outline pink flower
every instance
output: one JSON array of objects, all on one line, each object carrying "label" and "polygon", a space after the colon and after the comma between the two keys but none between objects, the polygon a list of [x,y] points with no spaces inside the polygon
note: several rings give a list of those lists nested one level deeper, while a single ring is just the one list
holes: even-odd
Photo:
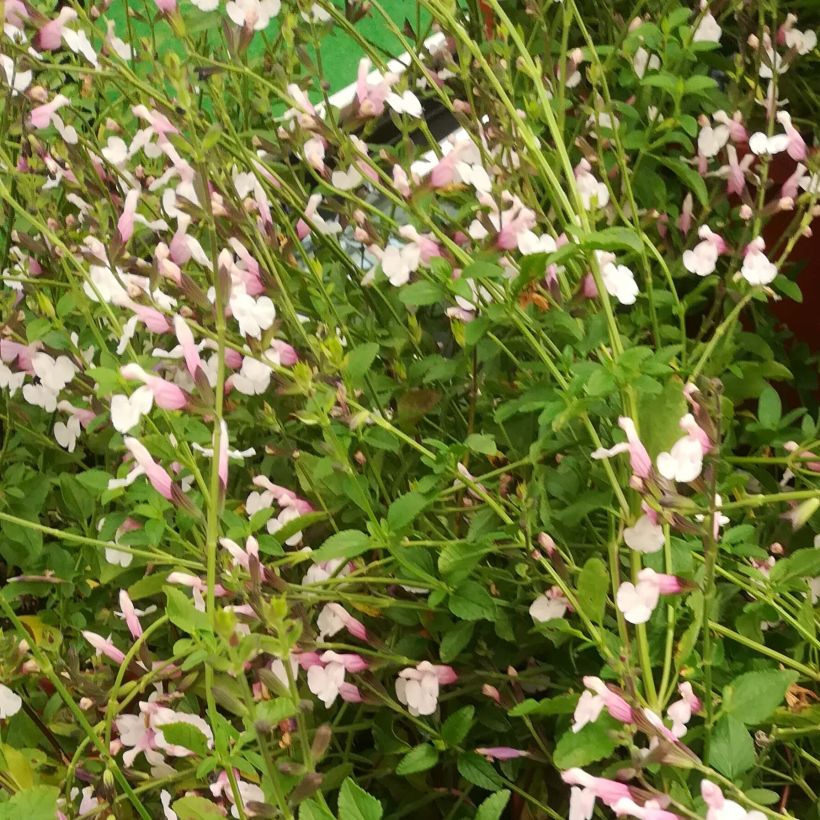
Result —
[{"label": "pink flower", "polygon": [[251,559],[259,559],[258,541],[252,536],[248,536],[244,550],[231,539],[223,537],[219,539],[220,545],[231,555],[234,566],[240,566],[247,571],[250,571]]},{"label": "pink flower", "polygon": [[700,475],[702,468],[704,451],[702,438],[687,435],[677,440],[669,452],[661,452],[657,458],[657,464],[658,472],[665,478],[671,481],[686,483],[693,481]]},{"label": "pink flower", "polygon": [[187,397],[184,391],[174,383],[166,381],[160,377],[148,374],[142,367],[136,364],[131,364],[120,367],[120,373],[126,380],[138,380],[142,382],[151,390],[155,402],[161,409],[176,410],[184,408],[187,404]]},{"label": "pink flower", "polygon": [[678,691],[681,696],[680,700],[676,701],[669,706],[667,710],[667,715],[673,723],[672,731],[676,738],[682,737],[686,734],[687,728],[686,726],[691,718],[693,713],[699,711],[702,705],[700,700],[693,692],[691,683],[687,682],[683,682],[678,687]]},{"label": "pink flower", "polygon": [[561,773],[562,780],[569,785],[580,786],[586,789],[608,806],[613,806],[619,799],[631,799],[631,791],[626,784],[604,778],[595,777],[579,768],[572,768]]},{"label": "pink flower", "polygon": [[508,760],[528,756],[529,752],[509,747],[500,746],[502,747],[492,747],[476,748],[475,751],[490,760]]},{"label": "pink flower", "polygon": [[126,195],[123,212],[118,221],[117,225],[120,238],[123,243],[127,243],[133,233],[134,227],[134,219],[139,198],[140,193],[139,189],[131,189]]},{"label": "pink flower", "polygon": [[137,612],[126,590],[122,589],[119,593],[119,602],[122,616],[133,638],[137,639],[144,633],[138,617]]},{"label": "pink flower", "polygon": [[358,102],[360,115],[367,117],[378,117],[384,112],[385,102],[392,86],[396,82],[397,76],[391,73],[384,75],[377,71],[370,73],[371,63],[368,58],[362,58],[359,63],[356,86],[356,95]]},{"label": "pink flower", "polygon": [[719,254],[726,252],[727,246],[722,237],[712,231],[706,224],[699,228],[698,234],[702,241],[696,245],[694,249],[685,251],[683,255],[683,264],[687,270],[701,276],[705,276],[714,272]]},{"label": "pink flower", "polygon": [[726,800],[720,788],[706,779],[701,781],[701,794],[708,808],[705,820],[765,820],[765,816],[762,812],[756,811],[746,812],[737,802]]},{"label": "pink flower", "polygon": [[343,628],[356,638],[367,641],[368,637],[365,626],[350,614],[340,605],[336,603],[328,603],[321,610],[317,619],[317,625],[319,629],[319,634],[322,639],[335,635]]},{"label": "pink flower", "polygon": [[789,156],[794,160],[799,162],[805,160],[807,155],[807,149],[806,144],[799,132],[792,125],[791,118],[788,112],[780,110],[776,116],[777,120],[784,128],[788,140],[788,144],[786,150]]},{"label": "pink flower", "polygon": [[136,439],[130,436],[124,436],[125,445],[156,491],[169,500],[173,500],[173,483],[169,474],[154,460],[145,446]]},{"label": "pink flower", "polygon": [[104,655],[113,661],[118,664],[122,664],[125,659],[125,654],[114,645],[110,636],[107,639],[96,633],[86,630],[81,633],[86,640],[96,651],[96,655]]},{"label": "pink flower", "polygon": [[647,801],[642,807],[629,798],[620,798],[612,807],[617,817],[628,816],[636,818],[640,820],[681,820],[676,814],[663,810],[656,801],[652,800]]},{"label": "pink flower", "polygon": [[[592,676],[584,676],[583,681],[585,688],[592,692],[600,705],[592,707],[588,698],[582,713],[584,718],[589,713],[593,713],[596,707],[600,713],[601,708],[606,708],[607,712],[615,719],[623,723],[630,723],[633,719],[633,710],[627,701],[616,691],[611,688],[600,678]],[[579,726],[577,720],[573,727],[574,732],[579,731],[588,720],[582,720]]]},{"label": "pink flower", "polygon": [[175,11],[177,7],[176,0],[154,0],[159,10],[164,13],[169,14]]},{"label": "pink flower", "polygon": [[[220,435],[219,437],[218,460],[217,467],[220,484],[223,494],[227,486],[228,472],[228,431],[226,423],[224,419],[220,419],[219,424]],[[214,449],[216,446],[216,427],[214,433]]]},{"label": "pink flower", "polygon": [[650,476],[652,463],[647,450],[639,438],[634,422],[630,417],[619,417],[618,423],[627,436],[627,442],[619,443],[608,449],[600,448],[591,454],[593,459],[608,458],[621,453],[628,452],[630,456],[630,462],[634,476],[643,480]]},{"label": "pink flower", "polygon": [[58,94],[50,101],[32,109],[30,116],[30,122],[32,127],[36,129],[46,128],[52,123],[52,119],[58,109],[66,105],[70,104],[70,99],[64,95]]},{"label": "pink flower", "polygon": [[77,18],[77,12],[69,6],[65,6],[61,8],[57,17],[43,25],[37,33],[34,39],[34,44],[37,49],[47,51],[52,51],[58,49],[61,44],[63,34],[63,30],[66,24],[73,21]]},{"label": "pink flower", "polygon": [[201,359],[191,329],[180,315],[176,315],[173,320],[174,331],[181,346],[186,366],[191,376],[195,377],[197,369],[202,365]]},{"label": "pink flower", "polygon": [[679,216],[677,224],[679,229],[684,235],[689,232],[691,225],[692,218],[693,198],[691,193],[687,193],[683,202],[681,212]]},{"label": "pink flower", "polygon": [[414,668],[406,668],[400,671],[396,684],[396,693],[400,702],[408,707],[410,714],[414,716],[421,716],[432,715],[436,710],[440,685],[445,685],[455,682],[457,675],[450,666],[434,665],[424,660]]}]

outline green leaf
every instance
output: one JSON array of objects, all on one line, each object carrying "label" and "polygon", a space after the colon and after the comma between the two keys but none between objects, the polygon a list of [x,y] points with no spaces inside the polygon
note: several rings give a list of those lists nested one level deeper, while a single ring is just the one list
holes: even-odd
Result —
[{"label": "green leaf", "polygon": [[562,770],[575,767],[583,767],[608,756],[615,750],[616,743],[609,730],[599,723],[591,723],[584,726],[577,734],[571,730],[562,735],[557,744],[553,756],[553,760],[555,767]]},{"label": "green leaf", "polygon": [[214,820],[217,818],[224,820],[224,816],[215,804],[204,798],[192,795],[184,797],[175,801],[172,805],[173,811],[177,814],[178,820]]},{"label": "green leaf", "polygon": [[596,557],[592,557],[586,561],[578,579],[578,600],[584,611],[591,620],[597,623],[601,623],[604,615],[609,584],[609,574],[606,566],[602,560]]},{"label": "green leaf", "polygon": [[432,744],[424,743],[415,747],[405,754],[396,767],[396,774],[403,776],[428,770],[434,766],[438,760],[439,754],[436,748]]},{"label": "green leaf", "polygon": [[391,503],[388,509],[387,520],[390,530],[394,532],[401,530],[409,525],[418,516],[428,503],[428,499],[419,492],[411,491],[401,496]]},{"label": "green leaf", "polygon": [[458,771],[465,780],[472,784],[491,791],[495,791],[503,785],[503,780],[493,767],[485,758],[474,752],[467,752],[460,755],[457,762]]},{"label": "green leaf", "polygon": [[486,455],[494,455],[498,452],[496,444],[494,439],[491,435],[474,433],[468,436],[465,442],[466,446],[474,452]]},{"label": "green leaf", "polygon": [[754,744],[751,736],[740,720],[731,715],[725,715],[716,725],[713,731],[709,760],[709,764],[722,774],[736,782],[740,776],[754,766],[755,760]]},{"label": "green leaf", "polygon": [[455,591],[451,593],[448,603],[450,611],[460,619],[469,621],[488,620],[492,619],[494,610],[494,601],[485,588],[475,581],[466,581],[457,587]]},{"label": "green leaf", "polygon": [[208,755],[208,744],[207,739],[203,732],[195,726],[184,722],[167,723],[161,726],[162,734],[166,741],[171,744],[183,747],[202,757]]},{"label": "green leaf", "polygon": [[312,799],[308,799],[299,804],[299,812],[298,816],[299,820],[336,820],[333,814]]},{"label": "green leaf", "polygon": [[59,795],[59,788],[52,786],[39,785],[16,792],[7,802],[0,804],[0,820],[55,820],[57,809],[57,799]]},{"label": "green leaf", "polygon": [[770,573],[769,580],[772,584],[803,577],[812,577],[820,575],[820,549],[800,549],[788,557],[777,561]]},{"label": "green leaf", "polygon": [[468,705],[461,708],[448,717],[441,728],[441,737],[448,746],[458,746],[465,738],[472,724],[475,714],[475,709],[472,705]]},{"label": "green leaf", "polygon": [[506,789],[497,792],[485,799],[479,806],[475,815],[475,820],[499,820],[509,800],[511,792]]},{"label": "green leaf", "polygon": [[694,193],[701,205],[707,206],[709,200],[707,188],[703,179],[696,170],[677,158],[656,156],[655,158],[677,175],[682,182]]},{"label": "green leaf", "polygon": [[499,279],[503,277],[504,273],[503,268],[496,264],[490,262],[478,260],[467,265],[463,268],[460,279]]},{"label": "green leaf", "polygon": [[592,232],[583,239],[582,246],[588,248],[606,250],[626,249],[640,252],[642,245],[640,235],[630,228],[616,226]]},{"label": "green leaf", "polygon": [[534,699],[528,698],[512,707],[507,713],[512,717],[534,714],[547,716],[573,713],[578,701],[578,696],[573,694],[564,694],[538,701]]},{"label": "green leaf", "polygon": [[797,680],[798,676],[796,672],[785,670],[771,669],[746,673],[736,678],[724,688],[722,695],[724,712],[748,725],[756,725],[768,719],[783,701],[788,687]]},{"label": "green leaf", "polygon": [[380,820],[383,813],[382,807],[379,801],[355,783],[349,776],[342,784],[338,800],[338,810],[339,820]]},{"label": "green leaf", "polygon": [[683,83],[679,77],[664,71],[662,71],[643,77],[640,82],[641,86],[658,87],[674,95],[679,95],[683,89]]},{"label": "green leaf", "polygon": [[475,626],[473,621],[460,621],[454,626],[448,629],[445,633],[439,648],[440,659],[445,663],[449,663],[454,660],[469,643],[472,638]]},{"label": "green leaf", "polygon": [[761,393],[758,402],[758,420],[765,428],[772,429],[776,428],[781,417],[782,409],[782,403],[779,395],[775,389],[768,384]]},{"label": "green leaf", "polygon": [[372,540],[369,535],[358,530],[343,530],[327,538],[321,546],[311,557],[314,562],[320,562],[335,559],[343,559],[348,560],[361,554],[372,548]]},{"label": "green leaf", "polygon": [[349,378],[355,381],[360,381],[368,371],[379,352],[379,345],[374,342],[369,342],[358,346],[350,350],[347,356],[347,374]]},{"label": "green leaf", "polygon": [[164,591],[167,599],[166,613],[172,623],[188,634],[192,634],[198,631],[210,631],[210,624],[206,613],[197,610],[192,601],[181,591],[172,587],[165,587]]},{"label": "green leaf", "polygon": [[406,305],[411,306],[422,306],[440,303],[444,298],[444,292],[439,284],[425,280],[421,280],[405,286],[400,289],[399,296],[400,301]]},{"label": "green leaf", "polygon": [[717,88],[717,83],[713,78],[703,75],[695,75],[686,79],[684,83],[684,94],[693,94]]}]

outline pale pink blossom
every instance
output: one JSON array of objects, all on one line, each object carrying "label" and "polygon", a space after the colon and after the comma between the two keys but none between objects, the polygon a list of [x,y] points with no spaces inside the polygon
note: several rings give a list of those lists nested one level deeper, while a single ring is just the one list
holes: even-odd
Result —
[{"label": "pale pink blossom", "polygon": [[130,436],[124,436],[124,444],[131,454],[156,491],[169,500],[173,500],[173,483],[169,474],[154,460],[145,446],[136,439]]},{"label": "pale pink blossom", "polygon": [[655,553],[661,550],[665,542],[664,530],[657,522],[657,515],[652,510],[648,510],[638,518],[634,525],[624,529],[624,540],[628,547],[638,552],[646,554]]},{"label": "pale pink blossom", "polygon": [[133,233],[134,227],[134,219],[139,198],[140,193],[139,189],[130,189],[126,196],[123,211],[118,221],[117,226],[120,239],[123,243],[127,243]]},{"label": "pale pink blossom", "polygon": [[702,241],[697,244],[694,249],[685,251],[683,255],[683,264],[687,270],[700,276],[705,276],[714,272],[719,254],[727,252],[728,247],[722,237],[712,231],[706,224],[699,228],[698,234]]},{"label": "pale pink blossom", "polygon": [[410,714],[414,716],[424,716],[431,715],[436,711],[440,686],[455,682],[457,676],[452,667],[432,664],[427,661],[423,661],[414,668],[410,667],[400,670],[396,685],[396,693],[400,702],[408,707]]},{"label": "pale pink blossom", "polygon": [[476,748],[474,751],[491,761],[501,760],[499,761],[515,759],[528,756],[529,752],[511,747],[499,746],[501,747],[488,747]]},{"label": "pale pink blossom", "polygon": [[687,728],[686,724],[690,721],[693,713],[699,711],[702,705],[700,699],[694,694],[691,683],[687,682],[679,683],[678,690],[681,698],[668,706],[667,713],[668,717],[673,723],[672,731],[676,738],[682,737],[686,734]]},{"label": "pale pink blossom", "polygon": [[138,639],[143,633],[137,612],[126,590],[121,589],[119,593],[119,602],[122,616],[133,638]]},{"label": "pale pink blossom", "polygon": [[535,623],[543,623],[555,619],[563,618],[569,606],[569,602],[559,587],[554,586],[545,594],[539,595],[533,602],[529,609],[529,613]]},{"label": "pale pink blossom", "polygon": [[580,697],[574,713],[572,731],[577,733],[588,723],[595,722],[604,708],[615,719],[623,723],[631,723],[633,719],[633,709],[622,696],[612,689],[600,678],[593,676],[584,676],[583,682],[586,689]]},{"label": "pale pink blossom", "polygon": [[176,410],[184,408],[187,404],[187,397],[185,393],[179,386],[160,377],[149,374],[140,366],[132,363],[121,367],[119,372],[126,380],[139,380],[150,389],[154,400],[158,407],[169,410]]},{"label": "pale pink blossom", "polygon": [[799,162],[805,160],[807,155],[807,149],[805,141],[797,130],[792,124],[791,117],[787,111],[782,110],[777,112],[776,119],[784,128],[788,143],[786,149],[787,153],[792,159]]},{"label": "pale pink blossom", "polygon": [[686,435],[676,441],[670,450],[662,452],[658,455],[656,462],[659,474],[669,480],[684,483],[692,482],[701,474],[704,454],[701,440],[690,435]]},{"label": "pale pink blossom", "polygon": [[70,104],[70,99],[62,94],[58,94],[49,102],[36,107],[31,110],[30,117],[31,126],[36,129],[40,129],[45,128],[52,124],[52,121],[58,109]]},{"label": "pale pink blossom", "polygon": [[707,808],[705,820],[766,820],[766,816],[762,812],[755,810],[748,812],[736,802],[724,798],[721,788],[707,780],[701,780],[701,793]]},{"label": "pale pink blossom", "polygon": [[41,27],[35,36],[34,40],[34,44],[37,49],[47,51],[54,51],[60,47],[65,26],[77,18],[77,13],[71,6],[64,6],[60,10],[56,18],[48,22]]},{"label": "pale pink blossom", "polygon": [[344,628],[353,636],[361,640],[368,641],[368,635],[365,626],[357,619],[351,615],[340,605],[336,603],[328,603],[322,608],[317,619],[320,639],[333,636]]},{"label": "pale pink blossom", "polygon": [[762,237],[756,237],[746,246],[743,263],[741,269],[741,275],[752,285],[767,285],[773,281],[777,274],[777,266],[771,262],[765,254],[765,242]]},{"label": "pale pink blossom", "polygon": [[104,655],[113,661],[118,664],[122,664],[125,659],[125,654],[114,645],[110,637],[104,638],[100,635],[91,631],[85,630],[81,633],[86,640],[95,650],[97,655]]}]

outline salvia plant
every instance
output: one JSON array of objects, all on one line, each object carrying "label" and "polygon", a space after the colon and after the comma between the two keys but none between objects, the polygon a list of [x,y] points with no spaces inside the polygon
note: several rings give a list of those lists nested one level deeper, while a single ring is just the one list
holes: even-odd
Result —
[{"label": "salvia plant", "polygon": [[[820,156],[813,148],[820,62],[817,3],[788,8],[770,0],[716,0],[711,5],[577,0],[407,0],[397,17],[377,0],[92,0],[49,8],[38,0],[5,0],[0,79],[0,388],[0,818],[277,818],[361,820],[633,817],[645,820],[818,818],[820,722],[817,615],[820,577],[820,443],[816,361],[775,317],[775,303],[802,300],[792,253],[820,212]],[[328,76],[322,50],[334,39],[362,55],[356,78]],[[372,39],[379,26],[393,47]]]}]

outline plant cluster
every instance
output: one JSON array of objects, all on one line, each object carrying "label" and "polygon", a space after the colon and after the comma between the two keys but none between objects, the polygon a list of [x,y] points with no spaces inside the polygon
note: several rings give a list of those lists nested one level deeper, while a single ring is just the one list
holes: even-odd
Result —
[{"label": "plant cluster", "polygon": [[[0,818],[277,818],[365,820],[411,816],[455,819],[635,817],[643,820],[817,818],[819,737],[820,449],[816,362],[772,316],[773,302],[802,299],[791,254],[820,212],[820,164],[812,148],[819,52],[811,4],[798,16],[767,0],[721,0],[703,5],[422,0],[397,24],[377,0],[170,0],[69,4],[51,10],[29,0],[4,0],[0,119],[0,400]],[[364,53],[352,93],[330,98],[320,43],[342,36]],[[360,27],[375,18],[407,54],[392,62]],[[434,109],[451,118],[454,132],[440,143],[430,126]]]}]

